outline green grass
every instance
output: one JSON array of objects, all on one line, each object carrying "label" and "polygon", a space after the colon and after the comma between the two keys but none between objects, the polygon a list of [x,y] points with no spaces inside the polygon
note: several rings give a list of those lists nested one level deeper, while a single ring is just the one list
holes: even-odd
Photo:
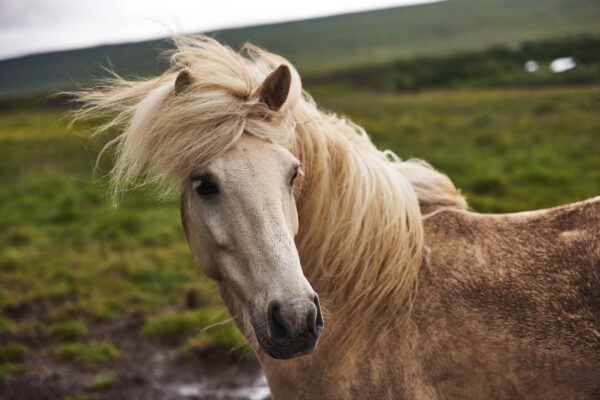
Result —
[{"label": "green grass", "polygon": [[197,333],[215,323],[215,311],[211,309],[206,309],[198,311],[191,311],[175,314],[169,314],[153,318],[147,321],[142,330],[142,334],[147,337],[165,342],[178,342],[187,336]]},{"label": "green grass", "polygon": [[555,206],[600,195],[600,141],[600,87],[564,89],[452,91],[426,92],[414,95],[383,95],[364,93],[347,93],[333,98],[326,93],[317,93],[322,103],[336,110],[347,113],[358,123],[366,127],[368,132],[380,147],[392,149],[402,158],[422,158],[449,176],[464,193],[473,209],[483,212],[510,212]]},{"label": "green grass", "polygon": [[8,319],[4,317],[0,316],[0,338],[5,335],[9,334],[14,333],[15,329],[15,324]]},{"label": "green grass", "polygon": [[189,337],[181,348],[182,355],[196,355],[201,356],[212,351],[217,350],[223,352],[227,352],[236,357],[241,358],[246,358],[254,356],[252,350],[243,335],[236,329],[232,329],[230,323],[219,325],[212,327],[206,331]]},{"label": "green grass", "polygon": [[[184,346],[188,336],[209,334],[202,331],[208,326],[228,318],[211,282],[200,275],[190,255],[181,226],[177,201],[157,202],[151,192],[130,193],[118,208],[112,208],[102,170],[93,176],[93,165],[103,142],[96,143],[75,134],[87,131],[92,123],[80,125],[72,131],[67,130],[68,116],[62,112],[38,111],[25,108],[8,114],[0,114],[0,201],[3,206],[0,213],[0,337],[35,338],[43,343],[32,355],[42,356],[47,353],[73,366],[97,366],[114,358],[117,342],[98,345],[87,345],[80,342],[93,342],[96,327],[138,315],[150,317],[142,329],[144,337],[157,342]],[[12,365],[2,367],[2,375],[8,377],[16,372]],[[227,336],[227,330],[237,331],[230,322],[221,328],[218,333]],[[110,161],[106,159],[103,165],[105,172]]]},{"label": "green grass", "polygon": [[234,326],[232,321],[222,322],[227,319],[223,312],[210,308],[197,311],[190,311],[181,313],[158,316],[148,320],[142,329],[142,333],[145,337],[168,344],[182,344],[181,350],[185,354],[200,354],[214,350],[230,351],[239,356],[246,356],[251,352],[246,340]]},{"label": "green grass", "polygon": [[15,376],[21,374],[24,370],[23,364],[15,363],[0,363],[0,384],[7,382]]},{"label": "green grass", "polygon": [[110,343],[87,344],[79,343],[75,343],[73,344],[65,345],[59,349],[59,355],[63,360],[75,363],[90,368],[95,368],[115,360],[119,358],[120,352]]},{"label": "green grass", "polygon": [[98,391],[106,389],[114,386],[118,383],[118,379],[113,375],[107,374],[96,376],[90,385],[90,389],[93,391]]},{"label": "green grass", "polygon": [[0,348],[0,363],[19,363],[23,362],[27,354],[27,349],[23,345],[17,344],[10,344]]},{"label": "green grass", "polygon": [[86,325],[78,321],[70,320],[65,321],[60,321],[53,324],[50,328],[50,334],[52,338],[61,341],[72,341],[83,338],[88,335],[88,330]]},{"label": "green grass", "polygon": [[[102,142],[95,143],[67,131],[65,113],[24,109],[0,116],[0,315],[0,347],[34,338],[37,345],[26,350],[26,359],[51,356],[78,369],[80,365],[96,367],[115,359],[123,347],[113,338],[94,338],[98,327],[142,315],[140,326],[131,332],[131,340],[147,340],[162,346],[177,346],[183,354],[202,354],[217,348],[248,355],[247,344],[231,322],[220,324],[228,318],[213,284],[194,266],[180,223],[177,199],[158,203],[148,191],[129,192],[119,208],[111,207],[105,182],[90,172]],[[600,195],[600,87],[529,90],[432,91],[413,95],[379,95],[374,93],[319,91],[315,94],[322,105],[347,114],[366,128],[379,147],[392,149],[403,158],[422,157],[447,174],[464,191],[473,209],[485,212],[507,212],[554,206]],[[6,380],[23,370],[23,359],[11,357],[0,364],[0,381]],[[84,132],[93,122],[75,128]],[[102,162],[104,172],[110,163],[108,158]]]},{"label": "green grass", "polygon": [[23,364],[27,355],[28,351],[26,347],[20,344],[10,343],[4,346],[0,346],[0,383],[7,382],[13,377],[23,372],[24,368]]},{"label": "green grass", "polygon": [[[156,203],[147,192],[130,195],[119,208],[111,208],[106,186],[91,175],[93,163],[100,146],[67,132],[65,116],[61,113],[21,112],[9,115],[0,115],[1,171],[0,201],[4,204],[0,212],[0,274],[2,285],[0,293],[0,307],[12,313],[23,313],[25,319],[35,314],[34,306],[50,308],[49,318],[59,314],[91,321],[109,321],[121,315],[183,303],[183,288],[195,287],[204,292],[212,290],[205,282],[198,282],[196,269],[189,254],[180,224],[176,202]],[[10,319],[3,318],[0,325],[9,331]]]}]

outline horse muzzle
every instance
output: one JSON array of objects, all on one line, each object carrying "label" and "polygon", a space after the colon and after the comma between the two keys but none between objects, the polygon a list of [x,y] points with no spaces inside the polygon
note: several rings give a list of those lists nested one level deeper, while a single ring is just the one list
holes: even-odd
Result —
[{"label": "horse muzzle", "polygon": [[[316,347],[320,335],[324,327],[324,323],[318,298],[315,294],[312,299],[289,301],[273,300],[269,302],[266,315],[266,323],[260,324],[253,324],[258,342],[265,352],[275,359],[291,359],[312,352]],[[259,325],[267,329],[256,329]]]}]

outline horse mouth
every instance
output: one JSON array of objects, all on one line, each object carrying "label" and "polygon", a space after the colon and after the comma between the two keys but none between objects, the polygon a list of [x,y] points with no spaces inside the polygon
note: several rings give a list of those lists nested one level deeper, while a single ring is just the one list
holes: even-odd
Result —
[{"label": "horse mouth", "polygon": [[312,353],[316,348],[318,341],[318,337],[310,338],[304,338],[304,340],[297,340],[282,344],[277,344],[257,333],[256,336],[258,343],[264,352],[274,359],[287,360],[295,358]]}]

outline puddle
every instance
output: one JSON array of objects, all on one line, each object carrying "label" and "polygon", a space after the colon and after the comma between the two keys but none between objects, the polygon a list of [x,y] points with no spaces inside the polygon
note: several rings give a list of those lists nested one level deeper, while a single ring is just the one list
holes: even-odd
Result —
[{"label": "puddle", "polygon": [[188,385],[180,385],[177,389],[177,394],[184,397],[190,397],[195,398],[193,397],[198,397],[202,394],[202,390],[204,386],[205,385],[190,384],[186,384]]},{"label": "puddle", "polygon": [[216,387],[208,382],[202,382],[187,384],[171,385],[163,390],[174,398],[190,399],[197,400],[211,399],[228,400],[266,400],[270,399],[270,393],[267,382],[263,375],[244,386],[233,386],[236,382],[232,382],[233,387]]}]

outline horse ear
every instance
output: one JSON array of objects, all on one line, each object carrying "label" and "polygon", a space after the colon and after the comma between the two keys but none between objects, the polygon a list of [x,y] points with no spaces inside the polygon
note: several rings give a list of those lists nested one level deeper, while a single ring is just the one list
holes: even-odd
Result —
[{"label": "horse ear", "polygon": [[281,65],[268,75],[258,90],[260,101],[266,104],[271,110],[275,111],[279,110],[286,100],[289,93],[292,78],[289,67],[285,65]]},{"label": "horse ear", "polygon": [[182,69],[179,73],[175,81],[174,88],[175,94],[178,95],[187,89],[194,79],[191,74],[191,72],[187,69]]}]

